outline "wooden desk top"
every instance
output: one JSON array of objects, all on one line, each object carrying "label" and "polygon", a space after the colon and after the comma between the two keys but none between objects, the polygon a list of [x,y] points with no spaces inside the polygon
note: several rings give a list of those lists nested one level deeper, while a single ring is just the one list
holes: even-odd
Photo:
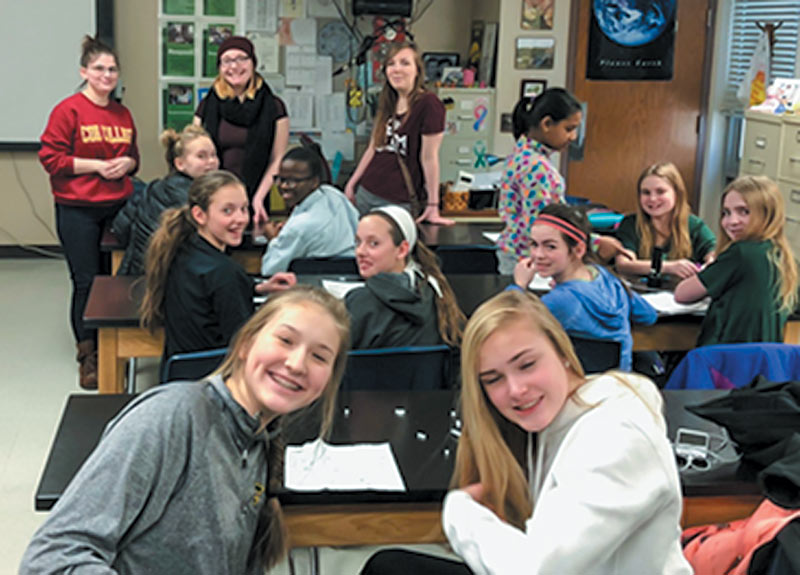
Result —
[{"label": "wooden desk top", "polygon": [[[384,392],[352,391],[341,393],[330,443],[343,444],[359,442],[390,442],[408,489],[405,493],[364,491],[350,492],[283,492],[279,496],[286,509],[312,506],[331,511],[337,506],[360,504],[398,504],[409,505],[441,501],[447,490],[458,443],[450,431],[454,426],[454,391],[414,392]],[[75,395],[68,397],[36,494],[35,505],[37,510],[48,510],[53,506],[79,468],[97,444],[105,426],[133,397],[129,395]],[[734,466],[729,465],[707,473],[682,476],[684,496],[758,496],[758,486],[754,483],[743,482],[734,478]],[[683,406],[702,402],[727,392],[703,390],[664,391],[670,438],[674,437],[676,429],[683,426],[719,432],[719,428],[689,413]],[[288,430],[289,443],[301,443],[313,437],[313,432],[306,426]],[[405,407],[405,415],[397,415],[395,408]],[[344,415],[344,406],[349,408],[348,416]]]}]

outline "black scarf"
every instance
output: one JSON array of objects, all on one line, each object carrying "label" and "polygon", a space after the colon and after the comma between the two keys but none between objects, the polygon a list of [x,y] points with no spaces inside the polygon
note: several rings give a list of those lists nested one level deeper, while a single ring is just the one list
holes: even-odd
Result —
[{"label": "black scarf", "polygon": [[222,119],[234,125],[247,128],[244,165],[241,176],[247,189],[248,196],[252,199],[265,172],[271,156],[277,111],[273,94],[265,81],[252,99],[246,98],[241,102],[238,97],[221,100],[213,88],[208,92],[204,109],[204,126],[219,150],[218,140],[219,124]]}]

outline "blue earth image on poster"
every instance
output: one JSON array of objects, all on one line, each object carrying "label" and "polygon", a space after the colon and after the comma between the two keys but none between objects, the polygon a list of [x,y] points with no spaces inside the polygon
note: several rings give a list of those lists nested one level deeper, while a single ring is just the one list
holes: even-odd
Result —
[{"label": "blue earth image on poster", "polygon": [[610,40],[618,44],[629,47],[635,47],[650,43],[658,38],[673,20],[673,14],[675,10],[676,0],[593,0],[593,11],[597,22],[604,35]]}]

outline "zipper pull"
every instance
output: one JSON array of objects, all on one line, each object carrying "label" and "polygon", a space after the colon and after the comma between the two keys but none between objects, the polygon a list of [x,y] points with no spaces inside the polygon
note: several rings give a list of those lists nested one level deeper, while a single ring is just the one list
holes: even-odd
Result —
[{"label": "zipper pull", "polygon": [[248,448],[245,448],[242,457],[242,469],[246,468],[247,464],[248,450]]}]

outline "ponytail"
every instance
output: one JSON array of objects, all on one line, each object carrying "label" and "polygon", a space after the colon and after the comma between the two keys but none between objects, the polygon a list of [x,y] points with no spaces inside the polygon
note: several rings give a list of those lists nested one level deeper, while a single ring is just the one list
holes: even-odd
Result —
[{"label": "ponytail", "polygon": [[427,247],[418,241],[415,246],[412,257],[419,265],[425,278],[430,277],[437,282],[441,292],[441,297],[435,297],[435,304],[437,312],[438,327],[442,340],[451,347],[459,347],[461,340],[466,319],[463,312],[459,307],[453,290],[440,268],[435,254]]},{"label": "ponytail", "polygon": [[160,225],[153,236],[146,254],[145,272],[146,291],[140,307],[140,325],[153,333],[158,326],[163,325],[164,319],[164,311],[163,307],[168,273],[174,258],[180,246],[184,243],[196,232],[197,226],[192,216],[188,204],[182,207],[165,211],[161,218]]}]

